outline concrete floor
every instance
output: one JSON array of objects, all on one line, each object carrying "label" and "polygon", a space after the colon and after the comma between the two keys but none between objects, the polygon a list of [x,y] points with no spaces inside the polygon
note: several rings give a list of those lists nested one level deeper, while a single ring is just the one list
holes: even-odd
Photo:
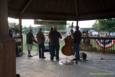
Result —
[{"label": "concrete floor", "polygon": [[[21,76],[22,77],[115,77],[115,55],[107,54],[103,55],[98,53],[92,53],[86,52],[88,56],[88,61],[86,62],[80,62],[77,64],[73,63],[69,64],[63,64],[63,63],[66,59],[67,58],[67,60],[69,60],[73,57],[71,56],[72,57],[66,57],[62,55],[61,53],[60,57],[60,61],[59,62],[53,61],[55,62],[50,61],[49,57],[49,53],[45,53],[46,58],[45,60],[41,59],[40,60],[36,54],[34,57],[30,58],[27,57],[27,55],[25,55],[22,57],[17,57],[16,60],[16,68],[17,74],[18,72]],[[101,57],[105,58],[103,59],[105,60],[100,60]]]}]

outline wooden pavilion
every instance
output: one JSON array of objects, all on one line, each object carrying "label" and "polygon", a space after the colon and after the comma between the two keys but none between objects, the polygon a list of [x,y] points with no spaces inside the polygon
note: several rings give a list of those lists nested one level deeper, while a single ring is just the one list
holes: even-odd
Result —
[{"label": "wooden pavilion", "polygon": [[[8,22],[7,18],[10,17],[18,18],[20,23],[20,30],[21,28],[21,19],[23,18],[30,19],[28,18],[37,19],[45,19],[50,20],[48,19],[55,20],[77,20],[75,21],[82,20],[96,19],[103,18],[114,18],[115,16],[115,0],[0,0],[0,77],[16,77],[16,64],[15,47],[15,43],[9,35],[8,29]],[[20,32],[21,34],[21,31]]]}]

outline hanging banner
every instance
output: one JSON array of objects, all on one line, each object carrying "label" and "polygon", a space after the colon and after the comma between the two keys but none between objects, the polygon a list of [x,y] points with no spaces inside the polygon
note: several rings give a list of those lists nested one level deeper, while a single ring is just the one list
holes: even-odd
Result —
[{"label": "hanging banner", "polygon": [[100,40],[96,39],[97,46],[98,44],[99,46],[104,48],[104,44],[105,44],[105,48],[111,48],[114,43],[115,45],[115,40],[107,40],[103,41],[105,40]]}]

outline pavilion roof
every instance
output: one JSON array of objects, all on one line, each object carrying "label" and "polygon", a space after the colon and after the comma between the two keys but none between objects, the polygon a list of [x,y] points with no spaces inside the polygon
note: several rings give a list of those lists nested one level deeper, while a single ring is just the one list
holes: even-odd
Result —
[{"label": "pavilion roof", "polygon": [[8,16],[11,17],[18,18],[20,17],[28,19],[28,18],[31,19],[44,19],[48,20],[46,19],[57,20],[87,20],[91,19],[106,18],[112,18],[110,17],[114,18],[115,16],[115,0],[8,0]]}]

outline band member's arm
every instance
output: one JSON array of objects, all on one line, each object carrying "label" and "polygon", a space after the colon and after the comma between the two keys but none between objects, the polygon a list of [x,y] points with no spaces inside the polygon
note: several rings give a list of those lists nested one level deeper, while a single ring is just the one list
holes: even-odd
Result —
[{"label": "band member's arm", "polygon": [[62,36],[60,32],[59,34],[59,38],[62,39]]},{"label": "band member's arm", "polygon": [[81,37],[82,35],[80,31],[79,30],[79,34],[78,38],[79,42],[81,41]]},{"label": "band member's arm", "polygon": [[32,33],[32,36],[33,42],[37,43],[37,41],[34,37]]},{"label": "band member's arm", "polygon": [[48,39],[50,39],[50,31],[48,34]]},{"label": "band member's arm", "polygon": [[27,38],[29,38],[27,33],[26,38],[26,43],[28,43],[29,39]]},{"label": "band member's arm", "polygon": [[42,33],[43,37],[44,42],[45,40],[45,35],[43,34]]}]

